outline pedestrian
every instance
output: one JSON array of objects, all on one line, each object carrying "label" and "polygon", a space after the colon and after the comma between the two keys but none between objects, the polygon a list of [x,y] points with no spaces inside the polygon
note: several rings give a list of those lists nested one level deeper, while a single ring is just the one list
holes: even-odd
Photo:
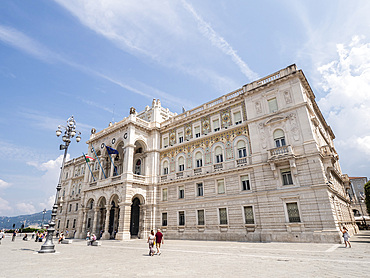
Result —
[{"label": "pedestrian", "polygon": [[14,229],[12,237],[12,241],[16,241],[15,240],[17,234],[17,231],[15,230]]},{"label": "pedestrian", "polygon": [[0,246],[2,241],[2,240],[5,236],[5,234],[3,230],[0,230]]},{"label": "pedestrian", "polygon": [[165,243],[164,242],[163,239],[164,237],[160,230],[161,229],[157,229],[157,233],[155,234],[155,238],[157,253],[159,255],[161,255],[161,251],[160,250],[161,244]]},{"label": "pedestrian", "polygon": [[23,238],[24,241],[28,241],[28,236],[26,232]]},{"label": "pedestrian", "polygon": [[99,239],[100,238],[101,240],[104,232],[104,230],[101,230],[100,233]]},{"label": "pedestrian", "polygon": [[59,245],[64,239],[64,235],[62,231],[59,236],[58,243]]},{"label": "pedestrian", "polygon": [[93,246],[93,241],[94,243],[97,239],[96,235],[94,234],[91,235],[90,245]]},{"label": "pedestrian", "polygon": [[341,231],[343,235],[342,235],[344,239],[345,247],[346,249],[348,244],[349,248],[351,248],[351,245],[349,240],[350,236],[346,227],[343,226],[343,230],[342,228]]},{"label": "pedestrian", "polygon": [[39,235],[39,231],[38,230],[35,236],[35,242],[38,242]]},{"label": "pedestrian", "polygon": [[86,236],[86,240],[90,240],[90,231],[88,231]]},{"label": "pedestrian", "polygon": [[33,231],[32,234],[32,238],[30,239],[34,239],[35,235],[35,231]]},{"label": "pedestrian", "polygon": [[148,238],[147,243],[149,243],[149,256],[153,256],[155,252],[153,246],[154,248],[154,243],[155,237],[154,232],[152,229]]}]

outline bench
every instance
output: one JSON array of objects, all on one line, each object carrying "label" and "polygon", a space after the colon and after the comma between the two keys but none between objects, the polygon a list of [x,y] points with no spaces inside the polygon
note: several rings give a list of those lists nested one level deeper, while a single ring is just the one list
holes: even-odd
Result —
[{"label": "bench", "polygon": [[87,242],[88,247],[89,245],[94,246],[101,246],[101,242],[99,241],[95,241],[91,243],[92,242],[88,241]]},{"label": "bench", "polygon": [[72,244],[73,240],[69,239],[65,239],[60,242],[63,244]]}]

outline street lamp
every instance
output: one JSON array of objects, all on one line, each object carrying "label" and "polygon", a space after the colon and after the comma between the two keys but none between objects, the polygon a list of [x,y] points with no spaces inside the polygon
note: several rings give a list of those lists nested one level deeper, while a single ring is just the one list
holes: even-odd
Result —
[{"label": "street lamp", "polygon": [[55,222],[58,206],[57,202],[58,200],[59,193],[61,189],[61,183],[64,167],[66,157],[69,144],[71,143],[71,140],[77,133],[76,140],[78,143],[81,139],[81,133],[76,128],[76,123],[72,115],[67,121],[67,125],[65,126],[59,125],[56,132],[57,138],[64,132],[61,140],[65,143],[60,145],[60,150],[64,150],[64,155],[61,168],[58,185],[57,186],[57,191],[51,215],[51,219],[48,227],[46,239],[45,243],[41,247],[41,249],[37,252],[42,253],[55,253],[55,248],[54,250],[55,245],[53,243],[53,235],[55,230],[54,225],[55,227]]},{"label": "street lamp", "polygon": [[41,228],[43,229],[44,227],[44,218],[46,211],[46,209],[44,209],[42,213],[43,213],[42,222]]}]

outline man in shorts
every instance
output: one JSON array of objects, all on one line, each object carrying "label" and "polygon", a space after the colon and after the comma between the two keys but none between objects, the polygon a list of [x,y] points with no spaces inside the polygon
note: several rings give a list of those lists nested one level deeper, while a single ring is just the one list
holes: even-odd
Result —
[{"label": "man in shorts", "polygon": [[162,243],[163,245],[163,235],[160,230],[161,229],[157,229],[157,233],[155,235],[155,239],[157,251],[158,256],[159,255],[161,255],[160,249],[161,245]]}]

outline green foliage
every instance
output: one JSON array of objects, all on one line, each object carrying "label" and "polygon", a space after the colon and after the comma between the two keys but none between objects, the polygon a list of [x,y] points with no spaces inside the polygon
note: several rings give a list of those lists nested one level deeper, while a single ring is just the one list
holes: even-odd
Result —
[{"label": "green foliage", "polygon": [[370,181],[368,181],[364,186],[365,198],[365,202],[368,214],[370,214]]}]

